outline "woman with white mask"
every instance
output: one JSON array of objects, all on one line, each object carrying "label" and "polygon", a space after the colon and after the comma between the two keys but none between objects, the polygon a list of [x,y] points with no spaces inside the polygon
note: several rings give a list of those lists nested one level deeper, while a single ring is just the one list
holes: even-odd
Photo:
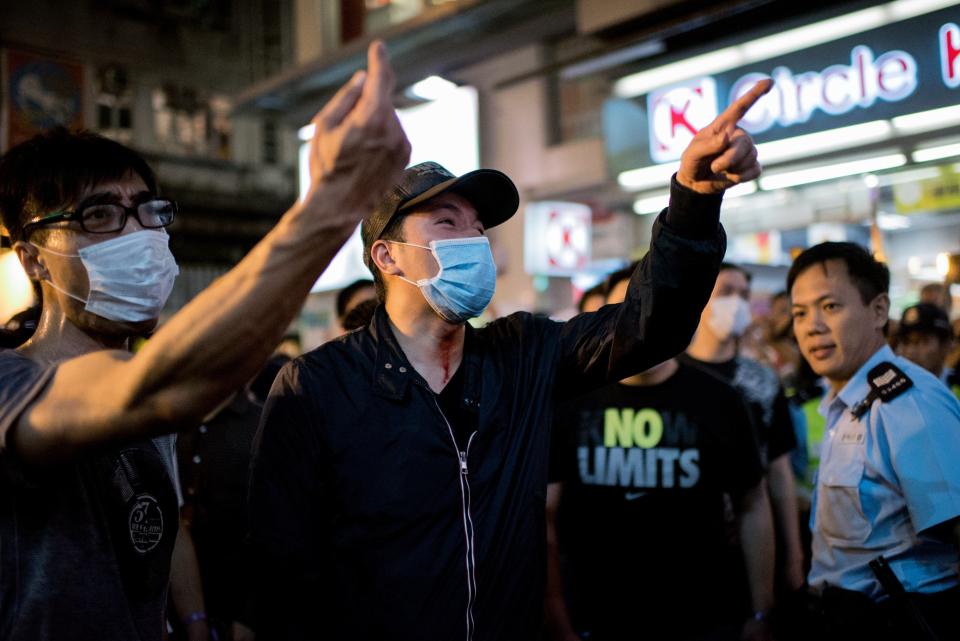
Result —
[{"label": "woman with white mask", "polygon": [[789,454],[796,446],[796,437],[788,404],[776,373],[771,369],[738,353],[738,342],[751,323],[749,301],[751,276],[744,268],[728,263],[723,263],[711,297],[702,314],[700,323],[686,354],[680,357],[686,362],[712,372],[740,391],[753,413],[761,459],[766,467],[766,476],[774,513],[777,542],[785,550],[777,565],[777,584],[788,590],[799,590],[804,583],[803,562],[794,480]]}]

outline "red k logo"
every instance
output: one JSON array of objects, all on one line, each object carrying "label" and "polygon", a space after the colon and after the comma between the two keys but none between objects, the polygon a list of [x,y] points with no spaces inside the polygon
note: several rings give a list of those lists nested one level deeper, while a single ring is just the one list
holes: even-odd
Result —
[{"label": "red k logo", "polygon": [[590,258],[590,211],[588,207],[575,207],[559,207],[550,211],[548,217],[546,239],[548,265],[553,269],[579,270],[585,268]]},{"label": "red k logo", "polygon": [[716,118],[718,114],[715,84],[712,78],[700,78],[655,91],[647,95],[650,148],[651,158],[658,163],[679,159],[682,153],[697,132]]},{"label": "red k logo", "polygon": [[953,88],[960,86],[960,27],[953,23],[947,23],[942,26],[939,33],[942,77],[944,82],[948,87]]}]

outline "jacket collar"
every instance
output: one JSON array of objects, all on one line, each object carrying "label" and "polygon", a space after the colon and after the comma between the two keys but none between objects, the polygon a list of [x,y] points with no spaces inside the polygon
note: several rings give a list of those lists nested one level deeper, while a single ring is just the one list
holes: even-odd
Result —
[{"label": "jacket collar", "polygon": [[[373,390],[377,395],[395,400],[403,400],[411,383],[420,385],[432,393],[426,382],[409,362],[392,330],[385,307],[382,303],[376,308],[369,330],[375,346],[375,352],[373,378]],[[465,376],[462,403],[463,407],[475,411],[479,409],[482,386],[482,338],[468,322],[466,326],[464,350],[461,365]]]}]

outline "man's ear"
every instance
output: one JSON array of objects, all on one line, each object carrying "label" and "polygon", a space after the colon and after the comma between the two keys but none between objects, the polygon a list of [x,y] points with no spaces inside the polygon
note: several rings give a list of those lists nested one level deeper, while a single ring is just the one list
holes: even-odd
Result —
[{"label": "man's ear", "polygon": [[45,265],[38,249],[35,245],[22,241],[16,241],[13,245],[13,249],[17,256],[28,278],[33,281],[45,281],[50,279],[49,272]]},{"label": "man's ear", "polygon": [[371,258],[381,273],[385,274],[396,275],[402,271],[396,263],[391,253],[391,248],[389,243],[383,240],[379,239],[372,244],[370,252]]},{"label": "man's ear", "polygon": [[890,301],[889,295],[886,293],[881,293],[874,298],[870,305],[871,310],[874,314],[876,323],[878,328],[885,326],[889,319]]}]

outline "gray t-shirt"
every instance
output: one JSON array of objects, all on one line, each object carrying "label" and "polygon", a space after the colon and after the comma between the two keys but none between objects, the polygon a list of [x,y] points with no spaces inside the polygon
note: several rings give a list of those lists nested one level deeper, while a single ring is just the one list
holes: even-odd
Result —
[{"label": "gray t-shirt", "polygon": [[66,463],[44,467],[22,465],[10,449],[9,432],[27,406],[44,390],[56,368],[44,368],[12,351],[0,350],[0,639],[11,641],[75,640],[120,641],[159,641],[162,635],[170,562],[179,522],[177,493],[169,471],[173,468],[169,439],[111,446]]}]

